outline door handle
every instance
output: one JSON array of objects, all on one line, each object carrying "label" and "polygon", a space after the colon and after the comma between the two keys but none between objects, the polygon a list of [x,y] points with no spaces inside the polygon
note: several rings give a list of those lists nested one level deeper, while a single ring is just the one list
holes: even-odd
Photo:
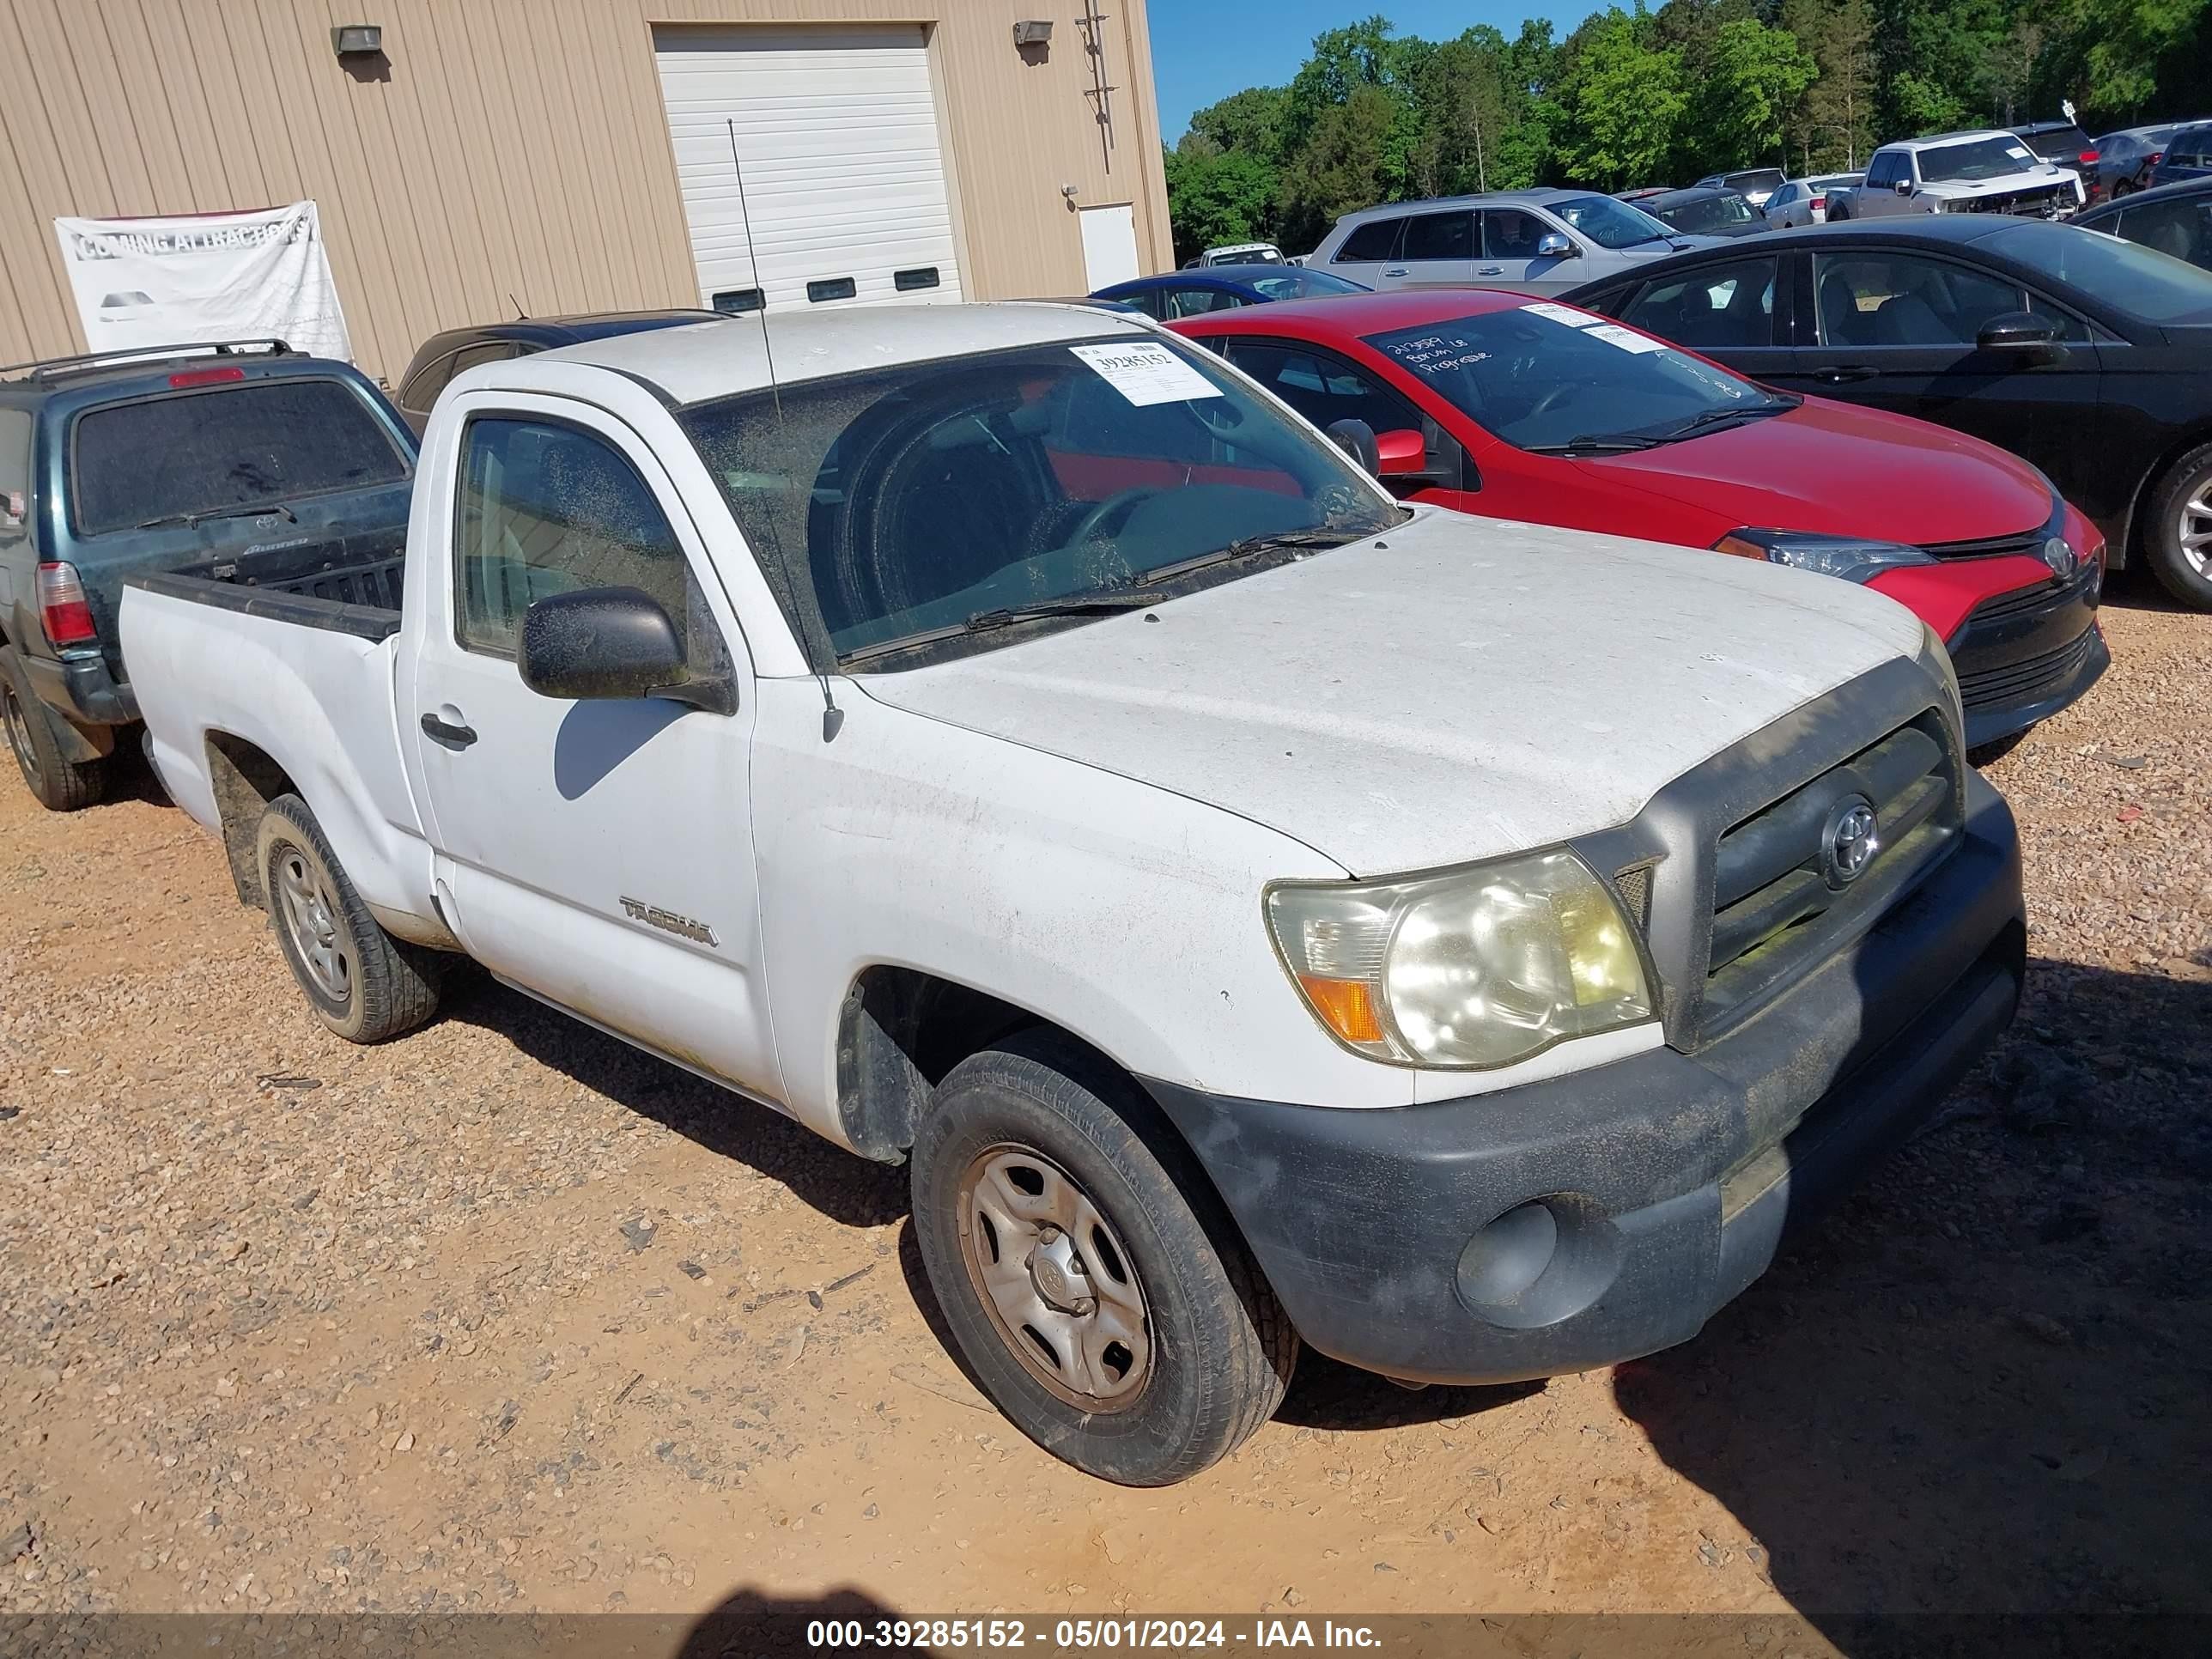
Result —
[{"label": "door handle", "polygon": [[1387,276],[1402,276],[1407,275],[1407,269],[1405,265],[1385,266],[1382,274]]},{"label": "door handle", "polygon": [[426,713],[421,716],[421,728],[427,736],[441,745],[457,751],[466,748],[477,741],[478,733],[470,726],[449,724],[433,714]]},{"label": "door handle", "polygon": [[1504,266],[1494,265],[1477,269],[1476,274],[1481,276],[1498,276],[1504,274]]},{"label": "door handle", "polygon": [[1876,376],[1878,370],[1871,366],[1850,365],[1828,368],[1816,371],[1813,378],[1824,384],[1838,385],[1870,380]]}]

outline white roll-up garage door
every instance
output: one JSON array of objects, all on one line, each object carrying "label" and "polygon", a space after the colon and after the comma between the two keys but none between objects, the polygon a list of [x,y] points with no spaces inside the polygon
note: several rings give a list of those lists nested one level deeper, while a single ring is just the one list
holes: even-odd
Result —
[{"label": "white roll-up garage door", "polygon": [[730,311],[961,298],[949,198],[926,48],[919,27],[655,28],[656,56],[703,304]]}]

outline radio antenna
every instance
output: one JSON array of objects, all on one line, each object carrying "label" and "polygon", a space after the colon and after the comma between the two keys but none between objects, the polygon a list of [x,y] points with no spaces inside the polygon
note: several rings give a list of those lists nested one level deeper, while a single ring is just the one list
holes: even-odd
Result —
[{"label": "radio antenna", "polygon": [[733,166],[740,203],[741,222],[746,241],[754,292],[759,300],[763,350],[774,404],[779,422],[781,419],[780,397],[770,344],[768,298],[758,271],[757,249],[750,229],[749,208],[733,117],[726,119],[732,155]]}]

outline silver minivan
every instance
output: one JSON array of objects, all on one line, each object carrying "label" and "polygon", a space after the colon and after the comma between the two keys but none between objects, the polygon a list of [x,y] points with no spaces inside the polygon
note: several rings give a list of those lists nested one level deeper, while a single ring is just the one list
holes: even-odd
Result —
[{"label": "silver minivan", "polygon": [[1346,215],[1323,239],[1305,263],[1379,289],[1431,287],[1486,287],[1553,295],[1686,249],[1712,245],[1712,239],[1685,235],[1630,204],[1594,191],[1544,188],[1399,204]]}]

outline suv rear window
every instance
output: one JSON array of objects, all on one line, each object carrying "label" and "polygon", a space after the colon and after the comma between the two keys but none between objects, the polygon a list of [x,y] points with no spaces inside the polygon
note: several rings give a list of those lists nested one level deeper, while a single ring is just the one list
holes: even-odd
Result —
[{"label": "suv rear window", "polygon": [[337,380],[287,378],[252,380],[92,409],[77,416],[74,428],[69,478],[74,528],[88,535],[343,489],[399,482],[408,477],[408,461],[355,389]]},{"label": "suv rear window", "polygon": [[2071,161],[2096,147],[2087,135],[2077,125],[2023,133],[2020,135],[2031,150],[2040,159]]}]

